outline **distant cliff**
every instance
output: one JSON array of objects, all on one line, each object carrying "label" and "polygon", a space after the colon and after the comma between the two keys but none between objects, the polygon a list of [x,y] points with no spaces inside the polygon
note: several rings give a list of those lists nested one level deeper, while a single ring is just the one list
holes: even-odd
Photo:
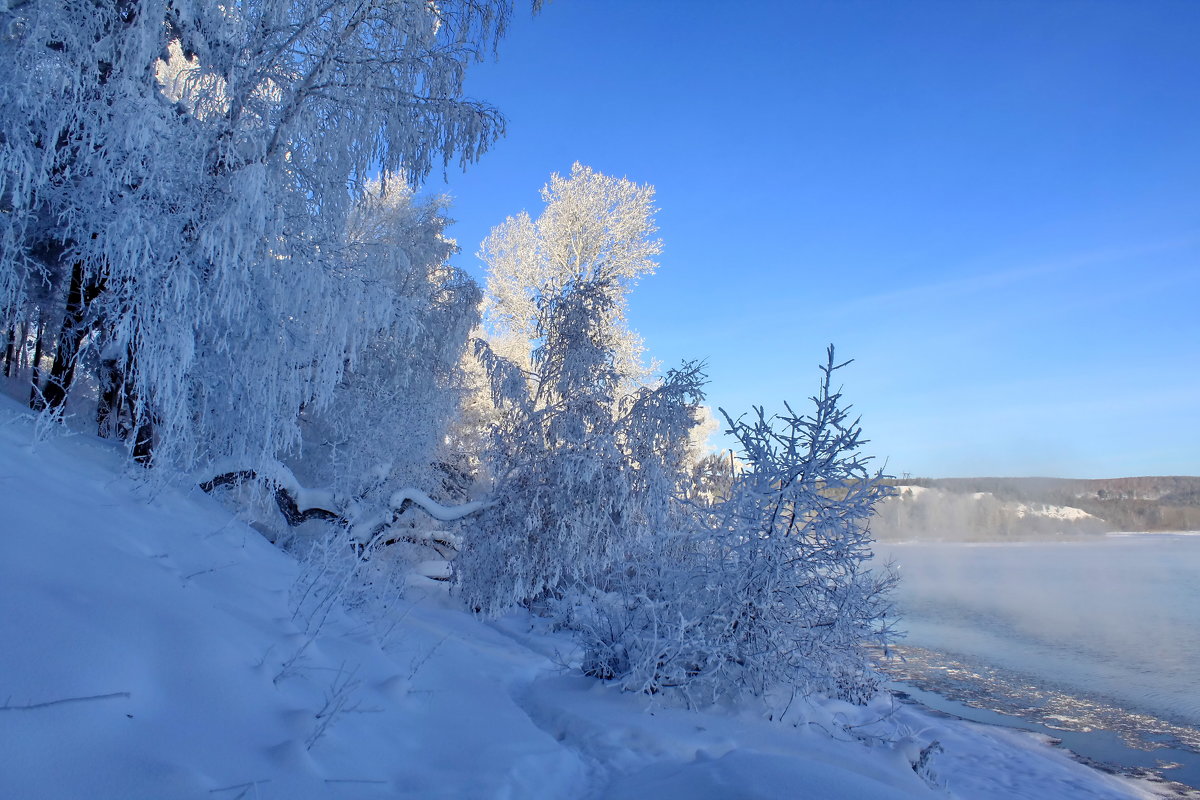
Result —
[{"label": "distant cliff", "polygon": [[910,479],[895,483],[897,495],[882,504],[872,527],[878,539],[1013,540],[1088,536],[1109,531],[1171,531],[1200,530],[1200,477],[1169,476],[1086,480],[1049,478],[988,478]]}]

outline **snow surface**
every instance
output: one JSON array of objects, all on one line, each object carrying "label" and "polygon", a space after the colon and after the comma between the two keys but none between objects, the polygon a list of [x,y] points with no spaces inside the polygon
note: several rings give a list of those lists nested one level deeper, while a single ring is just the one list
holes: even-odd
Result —
[{"label": "snow surface", "polygon": [[[488,624],[458,610],[442,584],[416,578],[388,616],[373,624],[340,610],[311,638],[294,621],[290,597],[302,572],[294,561],[195,488],[152,490],[120,473],[121,455],[111,444],[80,436],[33,443],[33,419],[6,398],[0,401],[0,798],[218,798],[595,798],[599,800],[737,798],[1147,798],[1149,788],[1087,768],[1031,734],[944,718],[884,697],[866,710],[839,703],[798,704],[784,724],[736,710],[686,711],[646,697],[622,694],[559,666],[571,643],[519,614]],[[922,748],[936,738],[945,750],[930,761],[940,785],[930,786],[910,768]]]}]

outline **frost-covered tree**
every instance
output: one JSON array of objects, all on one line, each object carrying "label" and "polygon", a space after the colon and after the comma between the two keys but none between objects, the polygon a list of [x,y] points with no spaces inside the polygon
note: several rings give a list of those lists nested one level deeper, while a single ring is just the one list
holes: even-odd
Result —
[{"label": "frost-covered tree", "polygon": [[491,381],[500,416],[488,457],[495,484],[489,506],[479,515],[454,566],[460,593],[472,608],[494,614],[516,604],[560,599],[565,592],[603,585],[638,540],[650,537],[664,526],[687,453],[688,435],[695,421],[705,379],[699,365],[689,364],[669,373],[659,384],[618,397],[618,374],[613,364],[615,345],[603,336],[607,300],[602,285],[571,286],[563,295],[543,301],[544,319],[537,329],[540,343],[533,355],[532,384],[526,371],[476,342]]},{"label": "frost-covered tree", "polygon": [[882,473],[869,469],[870,458],[861,454],[862,430],[858,418],[852,418],[833,382],[835,372],[849,363],[836,364],[832,345],[809,413],[798,413],[786,405],[786,413],[769,418],[758,407],[750,420],[726,418],[741,447],[747,467],[732,488],[732,497],[722,513],[725,551],[723,568],[732,580],[730,633],[739,658],[754,668],[749,675],[751,687],[763,692],[775,683],[801,681],[803,685],[848,699],[866,700],[879,685],[863,647],[872,644],[886,645],[890,639],[891,590],[896,578],[889,568],[871,569],[873,539],[868,526],[876,505],[891,493]]},{"label": "frost-covered tree", "polygon": [[555,173],[540,192],[546,207],[535,221],[525,211],[497,226],[484,241],[478,254],[488,268],[485,316],[494,349],[516,363],[528,366],[533,342],[539,338],[539,327],[544,325],[542,301],[565,294],[569,286],[603,286],[605,307],[596,319],[613,350],[613,365],[619,380],[635,382],[646,376],[641,339],[629,329],[625,319],[626,295],[641,276],[652,273],[657,267],[654,257],[661,251],[661,241],[655,238],[653,187],[608,176],[575,162],[567,178]]},{"label": "frost-covered tree", "polygon": [[463,96],[464,72],[502,33],[510,10],[509,0],[414,2],[407,0],[252,0],[232,5],[190,0],[47,0],[7,5],[0,19],[0,262],[0,309],[10,330],[32,318],[37,287],[53,287],[62,325],[44,344],[55,353],[52,380],[37,387],[51,405],[61,404],[77,364],[89,353],[100,366],[101,414],[121,416],[136,454],[167,464],[189,465],[231,458],[252,464],[274,459],[300,442],[298,414],[330,403],[345,368],[387,322],[395,302],[387,288],[365,282],[347,258],[347,223],[372,172],[402,176],[414,185],[436,165],[474,161],[504,129],[497,111]]},{"label": "frost-covered tree", "polygon": [[292,460],[296,475],[307,484],[330,488],[348,503],[377,503],[403,487],[416,487],[434,496],[443,494],[448,475],[435,467],[450,460],[445,443],[463,396],[462,363],[471,329],[478,323],[479,285],[446,262],[458,247],[446,236],[445,197],[417,203],[410,189],[397,179],[386,186],[374,182],[350,217],[345,257],[362,279],[393,301],[392,311],[344,373],[331,405],[302,414],[303,451]]},{"label": "frost-covered tree", "polygon": [[[158,193],[146,181],[147,165],[155,161],[169,173],[183,154],[170,152],[170,104],[163,101],[150,80],[130,69],[137,60],[152,66],[155,56],[141,58],[162,42],[163,17],[154,20],[155,8],[143,18],[133,4],[116,2],[102,5],[62,3],[10,4],[2,14],[5,33],[0,43],[0,193],[0,307],[10,325],[31,314],[36,318],[34,353],[54,358],[49,380],[42,381],[39,356],[33,359],[33,404],[60,405],[73,375],[79,348],[97,318],[88,301],[103,292],[105,263],[101,251],[131,213],[138,198]],[[145,243],[134,239],[120,242],[119,247],[135,251]],[[158,23],[156,28],[143,22],[147,17]]]},{"label": "frost-covered tree", "polygon": [[524,214],[494,229],[480,252],[489,265],[487,318],[495,338],[492,344],[477,342],[477,352],[487,372],[498,414],[487,461],[495,485],[490,506],[479,516],[455,565],[459,590],[471,606],[492,614],[512,605],[556,599],[576,588],[601,586],[637,540],[651,536],[664,525],[687,456],[690,432],[696,425],[704,380],[700,365],[688,364],[653,385],[636,385],[642,374],[637,342],[624,321],[625,296],[637,277],[653,269],[659,242],[650,238],[654,231],[651,188],[602,175],[576,163],[569,178],[554,175],[543,191],[547,207],[536,223]]}]

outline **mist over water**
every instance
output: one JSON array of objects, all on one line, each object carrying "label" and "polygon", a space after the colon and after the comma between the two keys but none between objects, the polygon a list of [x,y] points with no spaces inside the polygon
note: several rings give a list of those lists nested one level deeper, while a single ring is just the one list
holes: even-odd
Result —
[{"label": "mist over water", "polygon": [[1094,749],[1090,756],[1128,766],[1152,766],[1160,762],[1181,765],[1158,771],[1170,778],[1200,787],[1200,535],[1111,535],[1081,542],[978,544],[880,544],[880,556],[895,558],[902,576],[896,597],[907,637],[902,643],[908,662],[895,668],[896,677],[951,698],[1032,721],[1060,732],[1074,750]]}]

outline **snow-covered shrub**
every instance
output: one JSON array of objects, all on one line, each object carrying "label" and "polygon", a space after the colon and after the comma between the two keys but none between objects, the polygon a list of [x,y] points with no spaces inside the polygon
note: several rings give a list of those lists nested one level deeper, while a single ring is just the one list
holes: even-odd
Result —
[{"label": "snow-covered shrub", "polygon": [[846,364],[835,364],[832,345],[809,414],[792,411],[768,419],[759,407],[749,421],[726,418],[741,447],[746,467],[733,488],[733,495],[723,513],[727,567],[734,579],[732,626],[748,660],[757,661],[754,677],[756,691],[763,691],[773,683],[802,683],[829,695],[859,700],[872,694],[878,683],[863,648],[870,643],[886,644],[890,639],[890,589],[896,579],[890,570],[870,570],[872,540],[868,525],[875,505],[890,493],[881,473],[868,470],[870,458],[859,454],[862,432],[858,420],[851,418],[832,382],[835,372]]},{"label": "snow-covered shrub", "polygon": [[554,608],[560,620],[576,633],[583,652],[579,666],[585,675],[617,682],[624,690],[652,694],[671,692],[692,705],[703,706],[729,695],[741,682],[742,667],[730,652],[721,652],[727,643],[722,635],[721,593],[703,572],[710,559],[704,548],[712,542],[696,535],[665,531],[654,538],[642,539],[628,554],[628,563],[608,574],[604,589],[578,586],[563,595]]},{"label": "snow-covered shrub", "polygon": [[835,370],[832,347],[811,412],[769,418],[758,408],[750,421],[727,419],[741,446],[744,464],[724,502],[695,508],[689,530],[664,534],[638,550],[626,569],[613,572],[604,593],[579,592],[565,603],[569,624],[580,633],[585,654],[583,669],[596,676],[617,679],[626,689],[655,692],[672,688],[694,703],[744,693],[763,696],[780,685],[864,704],[880,685],[866,649],[871,644],[887,645],[891,638],[889,590],[896,579],[890,569],[868,569],[872,553],[868,523],[874,504],[889,493],[880,474],[868,471],[868,458],[859,455],[861,428],[840,405],[841,395],[830,386]]}]

